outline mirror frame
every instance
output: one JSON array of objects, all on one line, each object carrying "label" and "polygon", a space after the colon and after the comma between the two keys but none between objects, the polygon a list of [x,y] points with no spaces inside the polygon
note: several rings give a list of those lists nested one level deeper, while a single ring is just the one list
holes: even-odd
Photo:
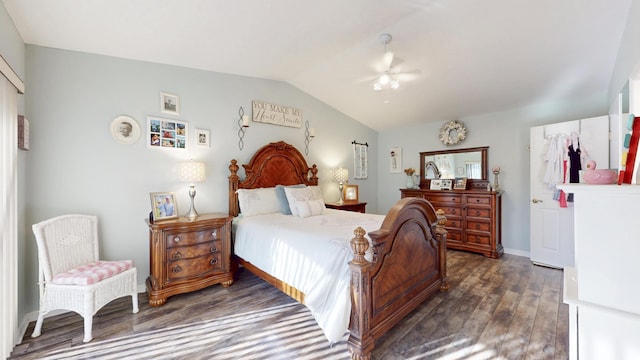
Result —
[{"label": "mirror frame", "polygon": [[420,189],[429,189],[430,183],[430,179],[425,179],[425,169],[426,163],[425,158],[431,156],[447,154],[470,152],[481,152],[481,173],[482,179],[467,179],[467,190],[482,190],[486,191],[487,184],[489,183],[488,174],[488,152],[489,146],[484,147],[466,148],[445,150],[422,152],[420,152]]}]

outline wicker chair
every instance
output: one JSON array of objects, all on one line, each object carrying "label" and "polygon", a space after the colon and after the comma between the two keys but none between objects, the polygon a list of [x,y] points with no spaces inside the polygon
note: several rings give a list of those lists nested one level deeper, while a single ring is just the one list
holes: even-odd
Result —
[{"label": "wicker chair", "polygon": [[92,341],[92,320],[97,311],[112,300],[125,296],[132,296],[133,313],[138,313],[137,272],[131,260],[117,261],[99,261],[98,221],[96,216],[86,215],[63,215],[32,225],[38,247],[39,269],[40,307],[38,319],[31,337],[40,336],[44,316],[52,310],[61,309],[73,311],[84,317],[84,342]]}]

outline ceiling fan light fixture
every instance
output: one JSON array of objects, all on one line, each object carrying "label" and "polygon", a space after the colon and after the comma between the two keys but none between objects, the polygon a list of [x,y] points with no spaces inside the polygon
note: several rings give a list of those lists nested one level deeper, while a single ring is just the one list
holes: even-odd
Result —
[{"label": "ceiling fan light fixture", "polygon": [[386,73],[385,73],[381,75],[378,81],[381,85],[385,85],[389,83],[391,80],[390,76]]},{"label": "ceiling fan light fixture", "polygon": [[399,83],[398,80],[393,79],[390,84],[390,87],[395,90],[396,89],[399,87]]},{"label": "ceiling fan light fixture", "polygon": [[375,91],[380,91],[382,90],[382,86],[379,82],[375,82],[373,85],[374,92]]}]

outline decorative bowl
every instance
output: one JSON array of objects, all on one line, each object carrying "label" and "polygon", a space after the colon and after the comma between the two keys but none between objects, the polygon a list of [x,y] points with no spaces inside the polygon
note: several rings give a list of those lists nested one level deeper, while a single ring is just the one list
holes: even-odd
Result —
[{"label": "decorative bowl", "polygon": [[593,170],[587,170],[583,172],[583,178],[586,184],[613,184],[617,183],[617,171],[613,169],[597,169]]}]

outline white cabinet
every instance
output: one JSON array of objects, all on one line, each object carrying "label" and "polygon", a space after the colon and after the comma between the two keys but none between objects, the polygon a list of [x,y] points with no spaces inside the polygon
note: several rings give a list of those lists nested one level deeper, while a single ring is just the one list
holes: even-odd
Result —
[{"label": "white cabinet", "polygon": [[640,230],[637,225],[638,221],[637,204],[640,204],[640,185],[600,185],[568,184],[558,186],[568,192],[574,192],[575,267],[565,268],[564,302],[570,305],[570,358],[583,360],[592,359],[640,359],[640,343],[637,338],[640,333],[640,288],[637,284],[640,273]]}]

